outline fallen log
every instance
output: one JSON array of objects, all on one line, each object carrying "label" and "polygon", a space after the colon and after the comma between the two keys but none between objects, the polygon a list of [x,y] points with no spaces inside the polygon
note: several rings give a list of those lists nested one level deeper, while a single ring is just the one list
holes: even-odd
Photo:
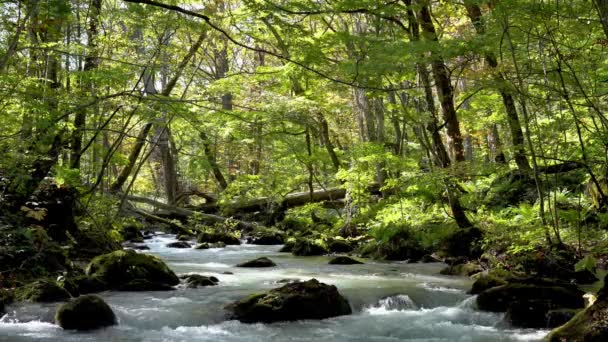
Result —
[{"label": "fallen log", "polygon": [[[155,214],[149,214],[161,219],[165,217],[162,216],[181,219],[186,219],[196,213],[203,221],[210,223],[224,223],[228,218],[222,216],[211,214],[203,213],[166,204],[152,199],[140,196],[129,195],[125,198],[132,202],[142,203],[150,205],[163,211]],[[244,221],[236,220],[240,229],[254,229],[257,225],[253,223]]]},{"label": "fallen log", "polygon": [[[278,201],[269,197],[263,197],[246,201],[234,201],[230,204],[224,206],[224,211],[230,213],[249,213],[258,211],[263,212],[277,210],[283,210],[311,203],[329,201],[337,201],[343,199],[346,195],[346,190],[342,188],[331,188],[324,190],[319,190],[312,192],[299,192],[286,195],[283,199]],[[206,212],[217,212],[220,206],[216,203],[210,203],[199,206],[195,209]],[[370,193],[380,195],[380,184],[371,184],[367,189]]]}]

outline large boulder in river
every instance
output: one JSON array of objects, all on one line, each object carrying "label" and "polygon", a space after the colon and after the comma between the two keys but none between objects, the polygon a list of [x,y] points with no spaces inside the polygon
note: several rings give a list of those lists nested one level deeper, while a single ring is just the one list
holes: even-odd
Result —
[{"label": "large boulder in river", "polygon": [[339,256],[330,260],[328,264],[333,265],[346,265],[363,264],[363,262],[361,262],[350,257],[344,256]]},{"label": "large boulder in river", "polygon": [[291,251],[293,255],[300,256],[316,256],[323,255],[328,253],[327,249],[324,246],[317,242],[309,239],[302,238],[296,240]]},{"label": "large boulder in river", "polygon": [[230,317],[245,323],[287,321],[307,319],[320,319],[351,314],[352,310],[347,300],[340,294],[335,286],[321,283],[314,279],[303,282],[293,282],[261,294],[255,294],[230,304],[225,308],[231,312]]},{"label": "large boulder in river", "polygon": [[56,323],[64,329],[69,330],[92,330],[116,324],[116,316],[108,304],[99,297],[92,295],[84,295],[58,307],[55,317]]},{"label": "large boulder in river", "polygon": [[242,263],[236,265],[236,267],[246,267],[253,268],[258,267],[256,268],[269,267],[273,267],[277,265],[270,259],[266,257],[261,257],[259,258]]},{"label": "large boulder in river", "polygon": [[565,324],[554,330],[547,336],[546,340],[552,342],[567,342],[574,341],[597,342],[608,341],[608,275],[604,280],[604,286],[599,292],[597,300],[590,306],[577,314],[569,321]]},{"label": "large boulder in river", "polygon": [[123,250],[102,255],[94,258],[87,267],[86,272],[88,276],[96,277],[100,280],[107,284],[108,288],[117,290],[140,291],[148,291],[152,289],[162,290],[169,289],[173,286],[179,284],[179,279],[171,269],[158,257],[146,254],[141,254],[131,250]]},{"label": "large boulder in river", "polygon": [[198,239],[198,243],[223,243],[226,245],[240,245],[241,243],[238,237],[226,232],[210,231],[206,231],[199,234]]},{"label": "large boulder in river", "polygon": [[491,274],[481,274],[475,281],[472,285],[472,289],[468,293],[473,295],[478,294],[484,291],[497,286],[505,285],[507,282],[501,278],[498,277]]},{"label": "large boulder in river", "polygon": [[584,307],[583,292],[573,287],[560,286],[556,284],[544,283],[537,284],[523,283],[510,283],[505,285],[494,287],[480,293],[477,298],[477,305],[479,309],[487,311],[498,312],[503,312],[507,310],[510,304],[517,302],[546,301],[548,306],[552,308],[566,308],[575,309]]},{"label": "large boulder in river", "polygon": [[26,285],[15,290],[15,299],[19,301],[44,302],[54,302],[66,300],[70,298],[70,293],[54,281],[41,280]]}]

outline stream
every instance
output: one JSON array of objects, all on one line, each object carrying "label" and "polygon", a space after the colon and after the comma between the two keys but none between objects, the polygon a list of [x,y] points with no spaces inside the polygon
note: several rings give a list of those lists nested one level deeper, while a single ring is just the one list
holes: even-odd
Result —
[{"label": "stream", "polygon": [[[367,260],[363,265],[327,265],[329,257],[296,257],[288,253],[279,253],[280,246],[245,245],[205,250],[167,248],[166,244],[176,240],[173,235],[158,235],[146,242],[151,250],[145,252],[160,256],[178,275],[189,272],[216,276],[220,281],[218,286],[190,289],[179,287],[176,291],[160,292],[105,292],[100,294],[114,310],[120,322],[117,326],[85,333],[65,331],[52,323],[57,303],[12,305],[7,308],[8,314],[0,319],[0,341],[215,341],[239,341],[243,342],[266,341],[378,341],[539,341],[547,334],[548,330],[520,329],[510,328],[502,323],[502,314],[477,311],[474,307],[474,297],[466,294],[471,284],[471,279],[438,275],[439,270],[446,265],[437,263],[424,264],[388,263]],[[318,321],[304,321],[268,324],[244,324],[237,321],[226,321],[224,307],[228,303],[253,293],[281,286],[280,279],[307,280],[314,277],[322,282],[335,285],[351,304],[354,314]],[[233,265],[261,256],[270,257],[278,266],[273,268],[237,268]]]}]

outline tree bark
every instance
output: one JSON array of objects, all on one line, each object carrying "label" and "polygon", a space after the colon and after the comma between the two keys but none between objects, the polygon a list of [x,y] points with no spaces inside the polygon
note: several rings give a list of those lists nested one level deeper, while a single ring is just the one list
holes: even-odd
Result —
[{"label": "tree bark", "polygon": [[[505,86],[506,80],[504,76],[497,70],[498,64],[496,56],[491,52],[486,52],[485,58],[489,65],[494,71],[496,80],[499,85],[499,90],[505,109],[508,124],[510,129],[511,137],[514,153],[514,159],[519,169],[526,172],[532,170],[525,154],[525,143],[524,136],[515,103],[512,95]],[[465,5],[468,16],[472,23],[478,35],[485,35],[485,25],[483,21],[481,10],[479,6],[470,0],[466,0]]]},{"label": "tree bark", "polygon": [[[88,47],[83,70],[85,74],[98,68],[99,64],[97,44],[98,36],[99,17],[101,12],[102,0],[91,0],[89,10],[89,23],[87,31],[87,39]],[[80,167],[80,160],[83,152],[82,147],[83,133],[86,126],[86,109],[83,108],[75,114],[74,123],[74,130],[71,143],[70,167],[75,169]],[[93,93],[93,86],[90,76],[85,76],[80,80],[84,93],[88,92]]]},{"label": "tree bark", "polygon": [[608,40],[608,0],[593,0],[593,2],[595,6],[602,25],[602,27],[607,38]]},{"label": "tree bark", "polygon": [[[450,74],[448,69],[441,57],[431,53],[432,57],[431,64],[437,93],[442,109],[442,115],[448,136],[452,141],[455,162],[460,162],[465,160],[463,141],[454,103],[454,93],[450,78]],[[435,29],[431,16],[428,1],[420,1],[422,6],[419,12],[419,22],[425,37],[428,41],[438,42],[438,38]]]}]

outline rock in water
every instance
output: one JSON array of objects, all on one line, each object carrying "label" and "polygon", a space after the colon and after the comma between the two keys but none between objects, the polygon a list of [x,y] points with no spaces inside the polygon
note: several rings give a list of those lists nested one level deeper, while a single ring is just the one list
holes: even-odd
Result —
[{"label": "rock in water", "polygon": [[[171,289],[171,286],[179,284],[179,279],[171,269],[158,257],[146,254],[141,254],[131,250],[125,250],[121,251],[117,251],[96,257],[88,264],[86,271],[87,275],[95,277],[107,284],[107,288],[112,289],[134,291],[147,291],[151,289]],[[141,284],[141,288],[137,287]]]},{"label": "rock in water", "polygon": [[329,261],[329,264],[334,265],[346,265],[363,264],[363,262],[361,262],[352,258],[345,256],[338,256]]},{"label": "rock in water", "polygon": [[69,330],[92,330],[116,324],[116,317],[114,313],[107,303],[97,296],[91,295],[84,295],[58,307],[55,317],[56,323],[64,329]]},{"label": "rock in water", "polygon": [[256,259],[252,260],[236,265],[236,267],[273,267],[277,265],[273,262],[273,261],[266,257],[261,257]]},{"label": "rock in water", "polygon": [[498,312],[502,312],[506,311],[511,303],[518,302],[545,301],[550,302],[551,308],[566,308],[575,309],[584,307],[583,292],[575,289],[557,286],[539,285],[515,283],[510,283],[505,285],[494,287],[480,293],[477,298],[477,304],[479,309],[487,311]]},{"label": "rock in water", "polygon": [[347,300],[340,294],[335,286],[321,283],[314,279],[303,282],[294,282],[261,294],[255,294],[226,306],[227,310],[231,311],[230,317],[245,323],[288,321],[307,319],[320,319],[351,314],[352,310]]},{"label": "rock in water", "polygon": [[198,243],[219,243],[221,242],[227,245],[240,245],[240,239],[235,236],[229,233],[219,232],[208,232],[210,231],[201,233],[198,237]]},{"label": "rock in water", "polygon": [[293,246],[292,250],[292,254],[298,256],[317,256],[327,254],[328,252],[325,247],[319,244],[314,241],[307,239],[298,239]]},{"label": "rock in water", "polygon": [[199,286],[203,287],[208,286],[215,286],[220,281],[216,277],[210,276],[206,276],[195,274],[188,274],[179,277],[185,280],[186,286],[188,288],[198,288]]},{"label": "rock in water", "polygon": [[15,299],[19,301],[44,302],[54,302],[66,300],[70,298],[70,293],[53,281],[40,280],[16,289],[15,294]]},{"label": "rock in water", "polygon": [[597,342],[608,341],[608,275],[604,280],[604,286],[600,291],[597,299],[594,304],[577,314],[569,321],[565,324],[554,330],[547,336],[546,340],[552,342],[567,342],[574,341]]},{"label": "rock in water", "polygon": [[177,242],[173,242],[166,245],[166,247],[171,248],[191,248],[191,244],[185,241],[175,241]]}]

